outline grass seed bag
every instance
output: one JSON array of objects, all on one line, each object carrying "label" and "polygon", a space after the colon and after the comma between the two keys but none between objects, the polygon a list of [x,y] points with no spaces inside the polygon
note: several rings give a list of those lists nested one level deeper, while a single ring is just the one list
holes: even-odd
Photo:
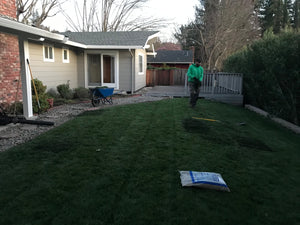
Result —
[{"label": "grass seed bag", "polygon": [[181,183],[183,187],[190,187],[188,186],[195,187],[206,188],[211,189],[225,191],[230,192],[230,190],[220,174],[216,173],[208,172],[185,171],[179,171],[180,173]]}]

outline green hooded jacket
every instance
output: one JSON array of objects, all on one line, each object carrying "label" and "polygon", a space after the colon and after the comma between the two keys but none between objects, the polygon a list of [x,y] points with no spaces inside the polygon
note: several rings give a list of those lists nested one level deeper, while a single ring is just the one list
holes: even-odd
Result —
[{"label": "green hooded jacket", "polygon": [[193,82],[193,78],[197,78],[201,82],[203,79],[203,69],[200,65],[198,68],[195,64],[191,64],[189,68],[187,74],[188,78],[188,82]]}]

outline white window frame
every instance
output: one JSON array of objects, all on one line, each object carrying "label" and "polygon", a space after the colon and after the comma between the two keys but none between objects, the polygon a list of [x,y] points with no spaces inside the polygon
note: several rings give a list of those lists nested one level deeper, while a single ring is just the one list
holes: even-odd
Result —
[{"label": "white window frame", "polygon": [[[119,89],[119,51],[111,51],[87,50],[89,51],[85,51],[84,55],[85,61],[85,88],[94,88],[98,86],[91,86],[89,85],[88,76],[88,54],[100,54],[101,66],[101,85],[106,85],[104,86],[112,87],[116,89]],[[109,55],[115,57],[115,85],[111,85],[106,83],[103,83],[103,55]]]},{"label": "white window frame", "polygon": [[[144,54],[139,53],[138,56],[138,74],[140,75],[144,75],[145,71],[144,60]],[[140,69],[140,56],[142,60],[142,66]],[[139,70],[142,69],[142,71]]]},{"label": "white window frame", "polygon": [[[53,62],[55,61],[55,57],[54,52],[55,54],[54,50],[54,46],[52,45],[43,45],[43,58],[45,62]],[[50,48],[52,49],[52,58],[49,58]],[[48,56],[46,59],[45,51],[47,47]]]},{"label": "white window frame", "polygon": [[[69,49],[67,48],[62,48],[62,59],[63,63],[69,63],[70,62]],[[65,55],[64,54],[65,50],[67,53],[67,59],[64,58]]]}]

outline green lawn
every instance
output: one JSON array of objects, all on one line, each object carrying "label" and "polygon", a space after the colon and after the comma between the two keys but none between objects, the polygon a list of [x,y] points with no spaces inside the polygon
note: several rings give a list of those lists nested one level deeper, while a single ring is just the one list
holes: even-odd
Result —
[{"label": "green lawn", "polygon": [[[202,224],[240,225],[251,224],[300,224],[300,158],[300,137],[271,121],[242,108],[201,100],[195,109],[188,108],[188,99],[170,99],[157,102],[118,106],[85,113],[59,127],[52,130],[25,144],[7,151],[0,153],[0,224],[35,225],[55,224],[59,225],[138,224],[169,225]],[[203,189],[181,187],[179,170],[207,171],[221,173],[231,191],[230,193]],[[193,116],[220,120],[215,122],[192,119]]]}]

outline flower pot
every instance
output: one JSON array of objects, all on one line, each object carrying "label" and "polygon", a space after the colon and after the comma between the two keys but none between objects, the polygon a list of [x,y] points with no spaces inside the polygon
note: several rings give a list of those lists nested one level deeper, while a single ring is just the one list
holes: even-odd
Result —
[{"label": "flower pot", "polygon": [[53,106],[54,99],[52,98],[48,98],[50,99],[47,99],[48,104],[49,103],[51,109]]}]

